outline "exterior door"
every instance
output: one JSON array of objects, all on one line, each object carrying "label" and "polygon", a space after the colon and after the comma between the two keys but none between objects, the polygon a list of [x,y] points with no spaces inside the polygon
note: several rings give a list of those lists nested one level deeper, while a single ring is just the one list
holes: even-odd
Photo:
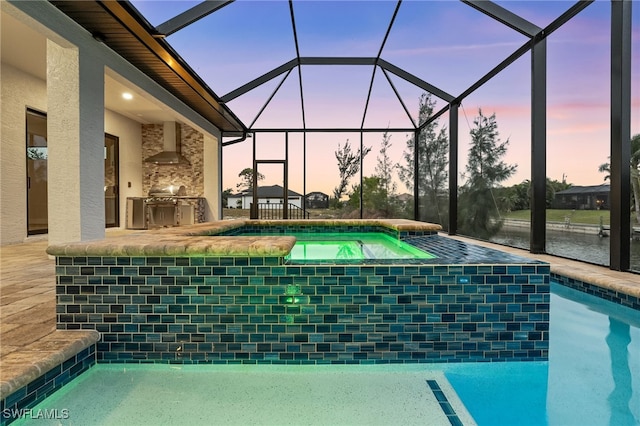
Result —
[{"label": "exterior door", "polygon": [[27,235],[42,234],[48,232],[47,193],[48,182],[47,179],[47,120],[45,114],[32,110],[27,110],[26,117],[26,166],[27,174],[26,181],[27,189]]},{"label": "exterior door", "polygon": [[107,134],[105,136],[105,162],[104,166],[105,174],[105,227],[117,227],[120,225],[119,210],[119,141],[117,137]]},{"label": "exterior door", "polygon": [[[46,114],[31,110],[27,110],[26,121],[27,205],[27,235],[44,234],[48,232],[48,216],[47,143],[47,119]],[[105,169],[105,182],[104,186],[105,208],[105,227],[116,227],[120,226],[119,203],[119,142],[117,137],[106,134],[105,139],[104,153]]]}]

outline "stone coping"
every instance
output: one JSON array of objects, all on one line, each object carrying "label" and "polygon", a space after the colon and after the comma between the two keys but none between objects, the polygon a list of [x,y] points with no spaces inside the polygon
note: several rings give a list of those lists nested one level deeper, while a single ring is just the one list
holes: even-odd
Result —
[{"label": "stone coping", "polygon": [[622,276],[618,278],[605,273],[599,273],[593,270],[586,270],[563,265],[555,265],[551,264],[551,272],[564,277],[570,278],[616,292],[622,293],[640,299],[640,283],[628,279],[628,277]]},{"label": "stone coping", "polygon": [[214,234],[248,225],[269,226],[283,225],[290,226],[381,226],[401,232],[423,231],[436,232],[442,229],[440,225],[401,219],[370,220],[366,219],[335,219],[329,220],[317,219],[315,220],[239,220],[211,222],[179,227],[140,232],[107,239],[52,245],[47,248],[47,253],[56,256],[194,256],[234,256],[263,257],[283,257],[289,253],[296,241],[295,237],[287,236],[219,236]]},{"label": "stone coping", "polygon": [[57,330],[17,351],[9,353],[2,357],[2,378],[0,382],[0,399],[4,400],[10,395],[33,381],[50,370],[63,363],[83,350],[98,342],[101,334],[94,330]]},{"label": "stone coping", "polygon": [[551,273],[576,280],[595,285],[599,287],[631,296],[640,298],[640,275],[628,272],[615,271],[603,266],[591,264],[570,259],[546,254],[533,254],[524,249],[500,245],[484,241],[462,236],[447,236],[449,238],[481,246],[495,249],[520,256],[548,263],[550,264]]}]

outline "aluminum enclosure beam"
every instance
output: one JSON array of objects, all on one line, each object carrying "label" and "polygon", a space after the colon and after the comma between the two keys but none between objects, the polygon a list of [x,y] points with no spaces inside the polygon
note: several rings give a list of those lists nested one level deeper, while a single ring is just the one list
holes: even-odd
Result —
[{"label": "aluminum enclosure beam", "polygon": [[367,133],[401,132],[405,133],[410,132],[414,132],[416,128],[366,128],[362,129],[358,127],[354,128],[254,128],[249,131],[257,133],[284,133],[288,132],[293,133],[356,133],[362,132]]},{"label": "aluminum enclosure beam", "polygon": [[166,37],[207,16],[212,13],[233,2],[235,0],[206,0],[159,25],[156,28],[160,36]]},{"label": "aluminum enclosure beam", "polygon": [[433,94],[448,103],[453,101],[454,97],[446,92],[409,73],[406,71],[382,59],[380,59],[377,64],[382,68],[388,71],[422,89]]},{"label": "aluminum enclosure beam", "polygon": [[221,97],[222,102],[228,102],[248,92],[299,65],[358,65],[373,66],[378,65],[383,69],[426,91],[431,93],[447,102],[454,101],[454,96],[436,87],[392,64],[384,60],[373,57],[301,57],[298,59],[293,59],[253,80]]},{"label": "aluminum enclosure beam", "polygon": [[[529,40],[519,48],[467,89],[463,93],[456,97],[455,102],[460,103],[468,96],[483,85],[500,72],[514,62],[531,49],[532,44]],[[584,0],[576,3],[560,16],[537,34],[533,39],[533,43],[537,43],[547,37],[592,3],[595,0]]]},{"label": "aluminum enclosure beam", "polygon": [[484,0],[480,1],[476,0],[462,0],[462,2],[485,14],[520,33],[530,38],[534,37],[542,30],[541,28],[491,1]]},{"label": "aluminum enclosure beam", "polygon": [[531,52],[531,190],[530,239],[529,244],[531,253],[538,254],[545,253],[546,249],[546,119],[546,90],[547,58],[546,39],[542,39],[532,47]]},{"label": "aluminum enclosure beam", "polygon": [[[380,47],[376,56],[376,65],[378,60],[379,60],[394,23],[399,9],[400,8],[401,0],[398,0],[393,14]],[[372,92],[376,73],[378,67],[373,67],[372,74],[370,82],[362,118],[361,124],[361,128],[364,128],[364,123],[365,123]],[[397,96],[399,96],[393,85],[389,79],[389,82]],[[362,215],[362,204],[361,206],[361,217]],[[402,103],[402,100],[399,101]],[[361,173],[362,175],[362,168]]]},{"label": "aluminum enclosure beam", "polygon": [[632,0],[611,0],[611,7],[611,149],[611,208],[610,269],[625,271],[630,269],[630,225],[629,221],[630,203],[630,147],[631,79],[631,32]]},{"label": "aluminum enclosure beam", "polygon": [[[300,53],[295,16],[293,5],[293,0],[289,0],[289,6],[292,29],[294,39],[296,55],[296,59],[299,65],[300,61]],[[302,125],[306,129],[306,117],[304,97],[304,92],[302,70],[300,66],[298,66],[298,77],[300,96]]]},{"label": "aluminum enclosure beam", "polygon": [[298,62],[295,58],[286,63],[270,71],[221,97],[221,101],[226,103],[248,92],[261,85],[286,72],[298,65]]},{"label": "aluminum enclosure beam", "polygon": [[414,128],[418,127],[415,121],[402,98],[399,93],[393,82],[385,69],[382,69],[382,71],[389,84],[405,112],[408,118],[411,122]]},{"label": "aluminum enclosure beam", "polygon": [[457,196],[458,188],[458,152],[459,140],[458,136],[459,128],[458,121],[459,103],[449,105],[449,222],[448,231],[449,235],[457,235],[458,198]]},{"label": "aluminum enclosure beam", "polygon": [[292,69],[291,69],[287,71],[287,73],[281,80],[271,94],[265,103],[256,115],[254,119],[249,126],[249,128],[253,127],[253,126],[259,118],[271,101],[275,95],[285,82],[292,71]]},{"label": "aluminum enclosure beam", "polygon": [[378,59],[375,57],[299,57],[299,65],[371,65],[371,66],[375,65]]}]

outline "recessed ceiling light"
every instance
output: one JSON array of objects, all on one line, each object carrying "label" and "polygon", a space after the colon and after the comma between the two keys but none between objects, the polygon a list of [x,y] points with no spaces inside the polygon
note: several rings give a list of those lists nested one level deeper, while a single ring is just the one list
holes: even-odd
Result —
[{"label": "recessed ceiling light", "polygon": [[122,97],[127,100],[129,100],[133,99],[133,95],[130,93],[126,92],[122,94]]}]

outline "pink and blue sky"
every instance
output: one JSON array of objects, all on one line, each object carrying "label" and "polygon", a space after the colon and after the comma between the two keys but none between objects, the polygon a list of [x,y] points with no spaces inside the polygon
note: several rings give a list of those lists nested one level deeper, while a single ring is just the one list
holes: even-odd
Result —
[{"label": "pink and blue sky", "polygon": [[[579,185],[593,185],[605,182],[597,167],[609,159],[609,103],[610,1],[597,0],[547,39],[548,66],[547,83],[547,176]],[[527,38],[458,1],[404,0],[380,57],[456,97],[524,43]],[[284,0],[238,0],[166,38],[171,45],[220,97],[296,57],[288,2]],[[331,1],[293,0],[300,56],[338,56],[375,57],[379,50],[397,3],[393,1]],[[516,184],[530,177],[530,54],[525,55],[463,101],[459,119],[460,150],[459,169],[463,173],[469,141],[469,131],[480,107],[485,115],[496,114],[501,140],[509,139],[509,150],[504,160],[517,166],[517,172],[505,185]],[[369,66],[303,66],[301,71],[304,90],[305,120],[307,128],[360,128],[373,69]],[[355,150],[360,144],[360,134],[320,133],[307,135],[307,188],[302,188],[302,135],[292,133],[289,138],[289,187],[299,192],[321,191],[330,194],[339,181],[334,151],[348,139]],[[298,69],[293,70],[253,128],[302,128]],[[365,127],[411,128],[410,122],[381,70],[377,69],[365,122]],[[571,6],[573,1],[499,1],[495,3],[543,28]],[[284,74],[227,104],[248,127],[281,80]],[[632,108],[631,135],[640,134],[640,7],[634,7],[632,45]],[[239,172],[252,164],[251,140],[223,149],[223,187],[235,189]],[[200,2],[138,0],[131,2],[155,26]],[[258,159],[284,159],[284,136],[280,134],[261,134],[257,135]],[[392,82],[415,119],[422,90],[392,75]],[[373,175],[382,134],[364,134],[364,145],[374,148],[365,161],[364,176]],[[401,162],[408,133],[392,133],[390,154],[394,162]],[[282,184],[282,166],[269,166],[259,171],[267,176],[265,184]],[[448,128],[447,113],[438,122]],[[398,192],[406,192],[405,186],[398,182]],[[436,111],[446,104],[438,100]]]}]

